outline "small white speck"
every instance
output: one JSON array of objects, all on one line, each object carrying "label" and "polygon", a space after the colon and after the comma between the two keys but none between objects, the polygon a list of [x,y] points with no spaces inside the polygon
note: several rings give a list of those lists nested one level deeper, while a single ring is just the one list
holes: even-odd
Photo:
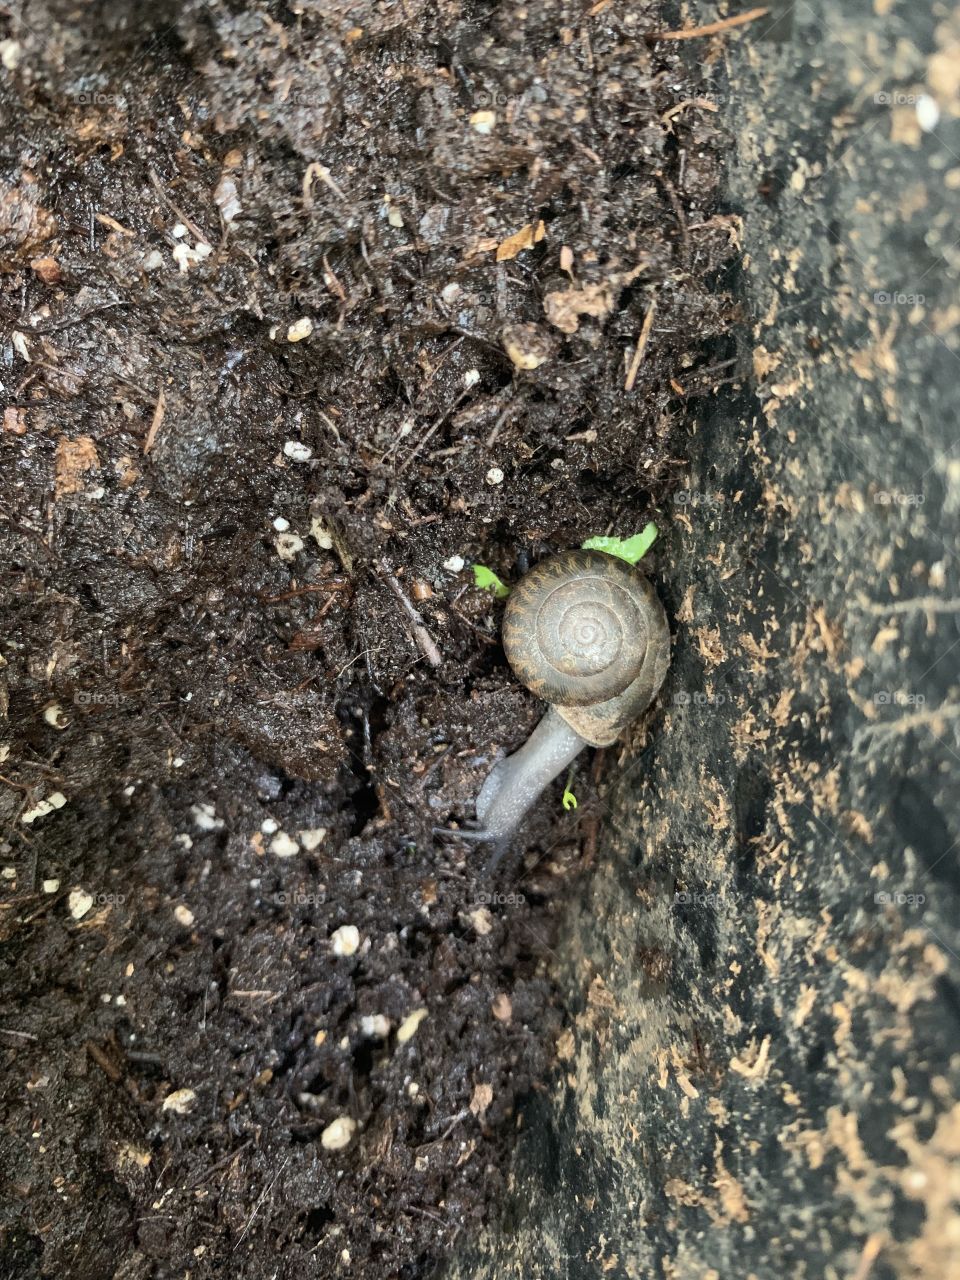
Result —
[{"label": "small white speck", "polygon": [[917,99],[915,110],[918,122],[923,131],[929,133],[935,129],[940,120],[940,110],[938,104],[931,96],[924,94]]},{"label": "small white speck", "polygon": [[180,833],[174,838],[174,842],[180,845],[186,849],[192,848],[193,844],[192,837],[186,833]]},{"label": "small white speck", "polygon": [[288,563],[292,562],[303,549],[304,544],[302,539],[297,533],[278,533],[274,544],[280,559]]},{"label": "small white speck", "polygon": [[221,829],[224,825],[224,821],[216,816],[214,805],[208,802],[202,802],[192,806],[191,811],[195,825],[202,831],[212,831]]},{"label": "small white speck", "polygon": [[325,526],[321,518],[318,516],[311,521],[310,534],[315,540],[320,548],[324,550],[330,550],[333,546],[333,541],[331,533]]},{"label": "small white speck", "polygon": [[312,457],[312,450],[306,445],[299,441],[289,440],[283,444],[283,451],[284,455],[293,461],[302,462],[308,462]]},{"label": "small white speck", "polygon": [[321,1144],[324,1149],[334,1151],[343,1149],[349,1145],[356,1131],[356,1122],[348,1116],[340,1116],[324,1129],[321,1135]]},{"label": "small white speck", "polygon": [[463,375],[463,381],[465,388],[469,389],[476,385],[480,380],[480,373],[476,368],[472,368]]},{"label": "small white speck", "polygon": [[273,818],[267,818],[262,821],[260,828],[261,832],[268,835],[273,835],[279,828],[279,824]]},{"label": "small white speck", "polygon": [[46,894],[53,894],[57,892],[60,886],[60,880],[55,878],[45,879],[42,883],[42,891]]},{"label": "small white speck", "polygon": [[397,1040],[399,1044],[406,1043],[413,1037],[422,1021],[428,1017],[428,1010],[424,1007],[420,1007],[406,1016],[399,1027],[397,1033]]},{"label": "small white speck", "polygon": [[384,1039],[389,1035],[391,1024],[390,1019],[382,1014],[362,1016],[361,1021],[361,1028],[365,1037],[377,1039]]},{"label": "small white speck", "polygon": [[270,850],[277,856],[281,858],[287,858],[295,856],[300,852],[297,842],[285,832],[281,831],[273,837],[270,843]]},{"label": "small white speck", "polygon": [[504,479],[504,472],[498,467],[491,467],[486,474],[486,482],[491,485],[498,485],[502,483]]},{"label": "small white speck", "polygon": [[123,796],[130,797],[134,795],[136,788],[134,784],[131,784],[123,789]]},{"label": "small white speck", "polygon": [[326,828],[322,827],[299,830],[297,834],[300,841],[304,848],[309,852],[314,851],[323,841],[327,833]]},{"label": "small white speck", "polygon": [[334,954],[341,957],[354,955],[360,946],[360,934],[356,926],[350,925],[345,925],[339,927],[331,936],[331,945]]},{"label": "small white speck", "polygon": [[278,516],[272,521],[274,530],[281,533],[286,532],[291,528],[288,520],[281,516]]},{"label": "small white speck", "polygon": [[174,910],[174,917],[179,924],[185,927],[191,927],[195,921],[195,917],[193,913],[189,908],[182,904],[178,904]]},{"label": "small white speck", "polygon": [[172,761],[172,767],[177,768],[181,768],[185,762],[183,758],[179,757],[175,757]]},{"label": "small white speck", "polygon": [[444,287],[441,292],[441,297],[443,301],[449,305],[453,303],[462,291],[459,284],[452,282]]},{"label": "small white speck", "polygon": [[453,555],[443,562],[443,568],[452,573],[459,573],[465,568],[465,558],[459,555]]},{"label": "small white speck", "polygon": [[286,336],[288,342],[295,343],[307,338],[313,333],[313,321],[308,317],[302,317],[288,327]]},{"label": "small white speck", "polygon": [[196,1094],[194,1090],[187,1088],[174,1091],[167,1095],[163,1102],[162,1107],[163,1111],[173,1111],[178,1114],[187,1114],[194,1106],[196,1099]]},{"label": "small white speck", "polygon": [[13,71],[16,69],[19,63],[22,52],[22,47],[19,42],[12,39],[6,39],[0,42],[0,62],[6,70]]},{"label": "small white speck", "polygon": [[481,110],[471,114],[470,119],[470,126],[478,133],[485,136],[490,134],[495,126],[497,117],[495,112],[487,110]]},{"label": "small white speck", "polygon": [[20,820],[25,824],[30,824],[38,818],[45,816],[55,810],[62,808],[67,802],[64,794],[56,790],[46,798],[39,801],[34,807],[23,814]]},{"label": "small white speck", "polygon": [[93,897],[84,890],[75,887],[68,896],[68,908],[70,916],[75,920],[81,919],[90,909],[93,905]]}]

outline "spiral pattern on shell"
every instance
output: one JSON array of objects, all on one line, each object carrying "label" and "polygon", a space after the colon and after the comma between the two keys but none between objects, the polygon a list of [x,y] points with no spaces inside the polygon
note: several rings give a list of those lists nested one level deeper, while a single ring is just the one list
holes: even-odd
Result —
[{"label": "spiral pattern on shell", "polygon": [[619,697],[649,667],[664,668],[670,640],[662,607],[645,576],[625,562],[601,552],[574,550],[544,560],[522,579],[507,601],[503,627],[504,650],[519,679],[535,694],[558,707],[587,707]]}]

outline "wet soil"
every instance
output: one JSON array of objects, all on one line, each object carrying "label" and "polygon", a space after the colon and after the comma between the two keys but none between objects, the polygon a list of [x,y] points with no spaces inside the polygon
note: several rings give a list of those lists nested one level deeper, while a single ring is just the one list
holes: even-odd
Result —
[{"label": "wet soil", "polygon": [[724,134],[710,48],[649,38],[676,23],[659,5],[354,3],[339,10],[302,3],[37,3],[0,6],[0,323],[1,327],[0,552],[4,564],[0,747],[2,1167],[0,1271],[13,1277],[424,1276],[495,1212],[525,1104],[551,1077],[566,1018],[553,977],[556,941],[596,846],[605,759],[587,754],[576,765],[577,814],[563,814],[556,788],[493,877],[476,849],[435,838],[433,827],[463,823],[491,759],[521,742],[543,709],[509,675],[498,640],[499,604],[472,585],[471,562],[484,562],[509,582],[542,554],[666,519],[699,398],[736,374],[735,306],[722,274],[738,244],[738,220],[718,205]]}]

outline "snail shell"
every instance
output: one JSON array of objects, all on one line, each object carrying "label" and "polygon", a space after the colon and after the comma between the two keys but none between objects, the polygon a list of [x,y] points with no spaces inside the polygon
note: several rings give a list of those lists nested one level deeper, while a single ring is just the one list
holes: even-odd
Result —
[{"label": "snail shell", "polygon": [[503,639],[506,656],[521,683],[554,707],[569,726],[589,744],[603,747],[615,741],[625,727],[649,705],[664,679],[669,662],[669,630],[665,612],[645,575],[619,558],[597,551],[572,550],[539,562],[512,591],[505,610]]}]

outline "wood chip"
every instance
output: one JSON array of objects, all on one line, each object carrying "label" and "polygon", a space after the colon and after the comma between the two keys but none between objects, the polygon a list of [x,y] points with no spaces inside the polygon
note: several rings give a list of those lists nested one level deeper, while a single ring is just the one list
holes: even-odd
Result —
[{"label": "wood chip", "polygon": [[542,219],[535,224],[527,224],[519,230],[499,243],[496,250],[496,262],[511,260],[524,250],[531,248],[537,243],[544,239],[546,232],[544,223]]},{"label": "wood chip", "polygon": [[652,298],[651,302],[643,323],[631,364],[626,377],[624,389],[628,392],[633,390],[640,365],[648,342],[651,329],[656,310],[656,298]]},{"label": "wood chip", "polygon": [[85,474],[99,467],[99,460],[93,439],[87,435],[71,439],[62,436],[57,445],[55,463],[55,499],[83,490]]},{"label": "wood chip", "polygon": [[144,440],[143,451],[145,455],[151,452],[164,417],[166,401],[162,388],[159,393],[150,427]]},{"label": "wood chip", "polygon": [[709,36],[725,32],[752,22],[769,13],[769,8],[762,7],[699,27],[690,28],[685,30],[653,33],[647,37],[648,41],[667,40],[685,40]]}]

